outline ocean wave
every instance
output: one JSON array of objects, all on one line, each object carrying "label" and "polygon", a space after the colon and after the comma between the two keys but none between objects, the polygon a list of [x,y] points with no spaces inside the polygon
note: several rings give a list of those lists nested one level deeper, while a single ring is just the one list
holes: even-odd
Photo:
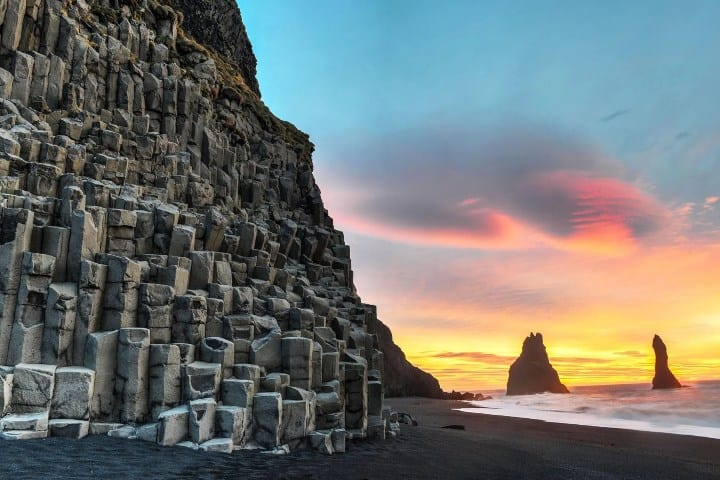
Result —
[{"label": "ocean wave", "polygon": [[690,388],[671,390],[652,390],[646,385],[616,385],[600,387],[579,387],[570,394],[544,394],[506,397],[502,392],[491,392],[494,398],[480,402],[469,402],[474,406],[460,410],[471,412],[532,419],[558,423],[617,428],[698,436],[720,439],[720,417],[717,413],[720,409],[720,381],[697,382]]}]

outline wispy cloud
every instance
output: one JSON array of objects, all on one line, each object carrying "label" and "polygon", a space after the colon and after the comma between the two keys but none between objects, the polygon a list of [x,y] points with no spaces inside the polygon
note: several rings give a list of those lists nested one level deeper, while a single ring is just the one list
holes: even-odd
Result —
[{"label": "wispy cloud", "polygon": [[449,359],[456,359],[473,361],[494,363],[509,364],[508,362],[512,362],[517,357],[497,355],[491,353],[477,352],[438,352],[427,356],[434,358]]},{"label": "wispy cloud", "polygon": [[626,351],[613,352],[613,355],[624,357],[644,358],[648,356],[648,353],[644,353],[636,350],[624,350]]},{"label": "wispy cloud", "polygon": [[630,109],[619,109],[601,118],[600,120],[604,122],[608,122],[622,116],[626,115],[630,113]]},{"label": "wispy cloud", "polygon": [[332,172],[331,196],[346,207],[334,212],[337,222],[345,228],[406,243],[480,249],[512,249],[542,247],[610,253],[624,252],[662,229],[669,213],[665,207],[636,181],[629,177],[618,162],[570,138],[518,128],[482,135],[472,132],[432,130],[410,132],[401,138],[383,139],[370,146],[355,150],[363,152],[364,159],[350,162]]},{"label": "wispy cloud", "polygon": [[[439,352],[425,356],[426,358],[445,359],[483,363],[491,363],[505,365],[509,366],[518,356],[508,356],[482,352]],[[550,359],[552,363],[559,365],[578,364],[603,364],[615,362],[617,359],[610,358],[575,356],[557,356]]]}]

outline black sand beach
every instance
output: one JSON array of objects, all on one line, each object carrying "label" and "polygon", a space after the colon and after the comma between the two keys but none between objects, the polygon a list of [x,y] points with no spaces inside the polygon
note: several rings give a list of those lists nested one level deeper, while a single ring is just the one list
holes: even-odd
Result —
[{"label": "black sand beach", "polygon": [[[386,400],[397,410],[412,413],[421,424],[416,427],[404,425],[401,434],[395,439],[350,444],[348,453],[329,457],[305,451],[295,452],[287,456],[277,456],[251,452],[241,452],[230,455],[201,453],[178,447],[162,448],[145,442],[114,439],[107,437],[88,437],[80,441],[57,439],[0,443],[0,479],[87,479],[91,478],[206,479],[256,478],[261,479],[405,479],[703,479],[720,478],[720,441],[695,437],[545,423],[538,421],[507,418],[458,412],[451,409],[465,406],[460,402],[408,398]],[[464,424],[466,431],[439,428],[451,424]]]}]

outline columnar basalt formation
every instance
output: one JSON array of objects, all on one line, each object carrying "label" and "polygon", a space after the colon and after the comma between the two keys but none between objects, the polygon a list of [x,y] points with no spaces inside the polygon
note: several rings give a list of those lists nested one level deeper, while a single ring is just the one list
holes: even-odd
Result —
[{"label": "columnar basalt formation", "polygon": [[548,392],[553,393],[569,393],[568,389],[561,383],[557,372],[550,364],[541,332],[536,334],[531,333],[524,341],[521,354],[510,367],[507,388],[507,395],[522,395]]},{"label": "columnar basalt formation", "polygon": [[[252,443],[268,448],[310,445],[326,453],[344,450],[345,438],[385,437],[390,415],[383,402],[386,373],[380,343],[397,349],[373,306],[362,303],[355,290],[348,246],[328,215],[313,176],[311,155],[313,148],[306,135],[272,115],[262,103],[254,75],[255,61],[235,4],[229,0],[180,1],[132,0],[0,0],[0,317],[0,437],[13,439],[106,434],[225,453]],[[233,35],[220,35],[230,27],[197,23],[227,14],[233,19]],[[402,372],[408,363],[393,350],[393,372]],[[398,392],[414,378],[393,378]],[[183,15],[182,10],[193,38],[182,30]]]},{"label": "columnar basalt formation", "polygon": [[653,389],[668,389],[681,388],[682,386],[669,368],[667,349],[663,341],[658,335],[654,335],[652,346],[655,353],[655,374],[652,382],[653,386]]}]

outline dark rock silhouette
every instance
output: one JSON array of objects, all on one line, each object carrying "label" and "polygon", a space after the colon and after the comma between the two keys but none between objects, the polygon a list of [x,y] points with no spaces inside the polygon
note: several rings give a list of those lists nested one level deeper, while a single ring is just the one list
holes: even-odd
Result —
[{"label": "dark rock silhouette", "polygon": [[655,335],[652,344],[655,354],[655,375],[652,382],[653,384],[653,389],[667,389],[680,388],[683,386],[680,383],[670,370],[668,364],[668,357],[666,345],[658,335]]},{"label": "dark rock silhouette", "polygon": [[390,329],[381,321],[374,316],[368,324],[368,331],[377,335],[379,346],[384,355],[384,372],[383,379],[385,394],[388,397],[416,396],[430,398],[444,398],[445,393],[442,389],[437,379],[430,374],[411,364],[401,349],[394,341]]},{"label": "dark rock silhouette", "polygon": [[453,391],[445,393],[444,398],[447,400],[472,401],[478,401],[490,399],[493,397],[486,396],[480,393],[464,392],[460,392],[453,390]]},{"label": "dark rock silhouette", "polygon": [[568,389],[561,383],[557,371],[553,368],[549,361],[541,332],[536,334],[531,333],[524,341],[521,354],[510,367],[507,388],[507,395],[521,395],[547,392],[554,393],[569,393]]}]

